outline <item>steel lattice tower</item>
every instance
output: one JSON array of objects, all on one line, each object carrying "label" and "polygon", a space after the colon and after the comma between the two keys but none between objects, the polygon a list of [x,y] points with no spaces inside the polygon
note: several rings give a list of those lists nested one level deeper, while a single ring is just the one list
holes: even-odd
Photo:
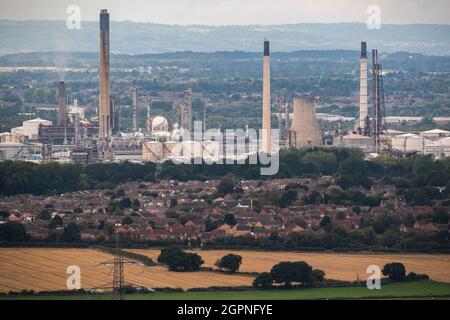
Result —
[{"label": "steel lattice tower", "polygon": [[373,48],[372,55],[372,91],[373,113],[373,125],[372,125],[374,144],[374,152],[379,153],[383,150],[383,136],[385,132],[386,128],[386,121],[385,110],[383,78],[382,71],[382,66],[378,62],[378,50]]}]

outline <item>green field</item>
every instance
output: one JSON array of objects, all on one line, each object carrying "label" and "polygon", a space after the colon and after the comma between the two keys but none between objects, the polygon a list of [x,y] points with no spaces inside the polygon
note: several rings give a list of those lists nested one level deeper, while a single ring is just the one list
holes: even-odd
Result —
[{"label": "green field", "polygon": [[[125,298],[131,300],[242,300],[282,300],[305,299],[389,299],[422,298],[426,299],[439,298],[450,298],[450,284],[446,283],[430,281],[423,281],[421,282],[410,282],[391,284],[382,286],[381,290],[369,290],[365,287],[321,288],[312,288],[285,290],[281,289],[256,291],[204,292],[157,293],[143,294],[128,294]],[[89,294],[87,295],[59,296],[55,295],[31,296],[2,296],[0,299],[15,299],[26,300],[30,299],[43,300],[106,300],[111,299],[111,294]]]}]

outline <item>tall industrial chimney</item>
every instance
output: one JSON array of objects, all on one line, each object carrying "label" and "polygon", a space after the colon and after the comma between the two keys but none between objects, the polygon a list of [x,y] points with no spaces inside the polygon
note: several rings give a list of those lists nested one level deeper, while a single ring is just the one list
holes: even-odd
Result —
[{"label": "tall industrial chimney", "polygon": [[265,40],[264,43],[263,69],[263,99],[262,114],[263,112],[262,123],[263,134],[262,141],[262,151],[266,153],[271,153],[271,130],[270,97],[271,97],[270,90],[270,56],[269,41]]},{"label": "tall industrial chimney", "polygon": [[365,135],[367,131],[368,117],[368,83],[367,76],[368,78],[367,69],[368,62],[367,59],[367,42],[361,42],[361,46],[360,69],[360,116],[360,122],[359,126]]},{"label": "tall industrial chimney", "polygon": [[66,98],[66,93],[64,80],[59,82],[58,93],[58,106],[57,121],[57,125],[62,127],[66,127],[67,123],[67,119]]},{"label": "tall industrial chimney", "polygon": [[151,111],[152,102],[150,98],[147,96],[146,100],[147,106],[147,117],[146,121],[147,127],[147,131],[149,134],[152,130],[152,126]]},{"label": "tall industrial chimney", "polygon": [[109,14],[106,9],[102,9],[100,13],[100,86],[99,109],[99,138],[107,138],[111,135],[110,93],[110,88],[109,65],[110,61],[109,24]]},{"label": "tall industrial chimney", "polygon": [[132,126],[133,132],[137,132],[138,130],[138,93],[137,88],[133,88],[132,91]]},{"label": "tall industrial chimney", "polygon": [[315,102],[313,99],[299,98],[294,98],[294,106],[292,123],[291,128],[291,142],[293,147],[298,148],[310,148],[319,146],[321,143],[321,138],[320,129],[316,117],[315,106]]}]

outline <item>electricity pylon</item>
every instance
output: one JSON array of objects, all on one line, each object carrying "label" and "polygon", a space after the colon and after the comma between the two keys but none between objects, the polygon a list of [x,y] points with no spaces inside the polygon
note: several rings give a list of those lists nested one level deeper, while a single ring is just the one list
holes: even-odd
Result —
[{"label": "electricity pylon", "polygon": [[119,250],[119,246],[118,235],[116,238],[116,252],[113,260],[110,260],[99,263],[99,265],[105,265],[109,267],[112,266],[113,270],[112,288],[112,292],[113,300],[123,300],[125,293],[125,284],[128,286],[136,286],[131,283],[125,282],[124,275],[124,265],[126,262],[127,266],[138,265],[142,265],[135,261],[127,259],[123,257],[121,251]]}]

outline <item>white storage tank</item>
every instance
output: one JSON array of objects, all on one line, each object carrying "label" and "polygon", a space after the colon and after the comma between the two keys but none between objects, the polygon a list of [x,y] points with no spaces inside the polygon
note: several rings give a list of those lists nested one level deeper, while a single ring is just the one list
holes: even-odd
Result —
[{"label": "white storage tank", "polygon": [[443,130],[439,129],[435,129],[426,131],[420,133],[421,136],[426,138],[435,139],[441,138],[450,137],[450,131]]},{"label": "white storage tank", "polygon": [[424,149],[426,141],[426,139],[422,137],[418,136],[414,136],[406,138],[405,145],[405,151],[408,152],[417,152],[424,153]]},{"label": "white storage tank", "polygon": [[391,141],[392,143],[392,148],[401,152],[407,152],[406,149],[406,140],[409,138],[415,137],[419,137],[420,136],[410,133],[406,133],[408,134],[403,134],[392,137]]},{"label": "white storage tank", "polygon": [[28,137],[33,138],[37,137],[40,125],[47,126],[51,126],[53,122],[43,119],[37,118],[31,120],[23,121],[23,135]]},{"label": "white storage tank", "polygon": [[202,156],[202,146],[200,142],[191,140],[189,141],[183,141],[182,144],[182,156],[186,158],[192,158],[196,157],[201,158]]},{"label": "white storage tank", "polygon": [[163,145],[161,142],[155,141],[148,141],[143,143],[143,156],[142,156],[144,161],[150,161],[155,162],[159,161],[163,159]]},{"label": "white storage tank", "polygon": [[343,137],[343,143],[345,147],[352,148],[372,148],[373,146],[373,140],[371,137],[365,136],[358,134],[350,134]]},{"label": "white storage tank", "polygon": [[217,161],[219,159],[220,155],[220,145],[218,142],[214,141],[204,141],[203,144],[203,158],[209,160],[213,160]]},{"label": "white storage tank", "polygon": [[163,144],[163,157],[166,159],[170,159],[174,157],[178,157],[181,155],[182,147],[181,143],[180,142],[172,141],[168,141]]}]

